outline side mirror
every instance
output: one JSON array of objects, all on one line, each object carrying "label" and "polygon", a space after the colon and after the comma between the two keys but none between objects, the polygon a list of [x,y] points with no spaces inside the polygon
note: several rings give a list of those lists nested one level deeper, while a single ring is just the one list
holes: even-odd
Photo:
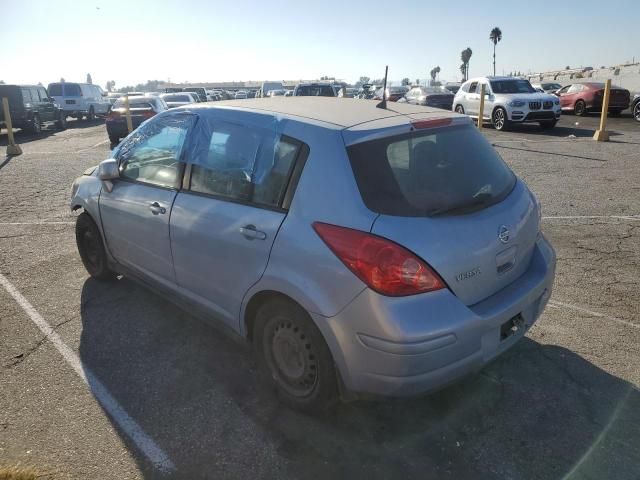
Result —
[{"label": "side mirror", "polygon": [[97,176],[101,180],[106,191],[110,193],[113,189],[113,183],[110,181],[119,178],[119,171],[117,161],[114,159],[108,159],[101,162],[98,167],[98,171]]}]

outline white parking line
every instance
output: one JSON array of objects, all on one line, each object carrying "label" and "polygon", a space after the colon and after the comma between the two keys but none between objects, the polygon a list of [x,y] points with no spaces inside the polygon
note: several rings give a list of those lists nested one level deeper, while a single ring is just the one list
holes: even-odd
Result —
[{"label": "white parking line", "polygon": [[548,305],[554,308],[561,308],[561,307],[587,314],[588,315],[613,321],[631,327],[636,328],[640,328],[640,324],[637,324],[630,322],[614,317],[597,312],[578,306],[554,300],[550,300]]},{"label": "white parking line", "polygon": [[39,222],[0,222],[0,225],[74,225],[75,223],[76,222],[64,221],[55,221],[51,222],[41,221]]},{"label": "white parking line", "polygon": [[170,473],[176,470],[175,465],[164,451],[156,444],[154,440],[145,433],[135,420],[131,418],[93,373],[82,362],[75,352],[66,345],[61,338],[28,301],[13,285],[4,275],[0,274],[0,284],[15,300],[35,324],[51,342],[75,372],[90,388],[95,397],[108,414],[155,467],[163,473]]},{"label": "white parking line", "polygon": [[559,219],[557,220],[568,219],[568,220],[575,219],[618,219],[625,220],[640,221],[640,215],[594,215],[590,216],[587,215],[583,216],[543,216],[542,219],[547,220],[552,220]]}]

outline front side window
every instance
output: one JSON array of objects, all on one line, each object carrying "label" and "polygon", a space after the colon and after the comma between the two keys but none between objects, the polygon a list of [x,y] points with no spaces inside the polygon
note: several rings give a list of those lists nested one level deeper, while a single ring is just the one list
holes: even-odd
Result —
[{"label": "front side window", "polygon": [[118,152],[118,159],[121,178],[159,186],[172,188],[177,186],[180,170],[180,159],[188,131],[193,122],[193,117],[189,115],[179,115],[160,118],[149,122],[143,126],[121,146]]},{"label": "front side window", "polygon": [[39,102],[40,100],[38,90],[38,88],[32,88],[30,89],[31,95],[31,97],[34,102]]},{"label": "front side window", "polygon": [[39,97],[41,101],[47,101],[48,99],[48,95],[45,89],[41,87],[39,88],[38,89]]},{"label": "front side window", "polygon": [[468,92],[471,93],[475,93],[476,91],[477,86],[477,82],[474,82],[469,85],[469,89]]},{"label": "front side window", "polygon": [[300,143],[286,137],[276,136],[273,131],[220,121],[215,122],[206,156],[192,167],[190,190],[195,192],[219,196],[242,202],[250,202],[260,205],[278,207],[282,200],[292,168],[300,150]]}]

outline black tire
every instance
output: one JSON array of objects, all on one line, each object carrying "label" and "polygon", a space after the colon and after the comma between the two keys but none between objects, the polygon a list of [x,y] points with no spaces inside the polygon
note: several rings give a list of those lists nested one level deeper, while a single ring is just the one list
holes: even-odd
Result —
[{"label": "black tire", "polygon": [[587,113],[586,105],[584,101],[582,100],[577,100],[574,106],[574,114],[578,116],[585,116]]},{"label": "black tire", "polygon": [[91,277],[103,281],[112,280],[116,278],[116,273],[109,268],[106,254],[100,231],[91,217],[85,211],[78,216],[76,223],[76,240],[79,253],[85,268]]},{"label": "black tire", "polygon": [[454,111],[458,113],[463,114],[465,113],[464,108],[462,105],[456,105],[455,109]]},{"label": "black tire", "polygon": [[552,129],[556,126],[557,122],[557,120],[550,120],[546,121],[542,121],[538,124],[540,125],[541,129],[546,130]]},{"label": "black tire", "polygon": [[28,129],[31,133],[38,135],[42,132],[42,126],[40,118],[38,114],[34,114],[31,122]]},{"label": "black tire", "polygon": [[275,298],[267,301],[257,310],[253,331],[253,344],[260,370],[264,377],[276,390],[280,399],[293,409],[308,412],[323,412],[336,403],[339,397],[336,373],[332,356],[322,335],[305,310],[295,303],[286,299]]},{"label": "black tire", "polygon": [[637,101],[632,107],[632,115],[635,120],[639,122],[640,122],[640,101]]},{"label": "black tire", "polygon": [[66,130],[67,126],[66,113],[62,112],[60,112],[58,119],[56,122],[56,126],[58,130],[62,131]]},{"label": "black tire", "polygon": [[94,108],[92,107],[90,107],[87,117],[86,116],[87,121],[94,121],[95,119],[95,115]]},{"label": "black tire", "polygon": [[492,122],[495,129],[499,131],[505,131],[510,129],[511,123],[508,119],[507,111],[502,107],[498,107],[493,111],[492,116]]}]

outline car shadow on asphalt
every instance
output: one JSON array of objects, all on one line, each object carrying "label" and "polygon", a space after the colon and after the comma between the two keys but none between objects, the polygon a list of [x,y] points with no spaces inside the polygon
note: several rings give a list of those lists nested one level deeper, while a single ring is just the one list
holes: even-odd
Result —
[{"label": "car shadow on asphalt", "polygon": [[[48,126],[50,127],[43,128],[40,134],[34,134],[21,129],[14,129],[14,140],[19,145],[33,142],[47,138],[61,132],[54,126]],[[104,123],[104,119],[97,118],[93,121],[83,120],[80,121],[72,119],[67,119],[67,130],[80,130],[97,126]],[[3,128],[0,137],[0,147],[6,147],[8,144],[8,136],[6,131]]]},{"label": "car shadow on asphalt", "polygon": [[[292,478],[301,479],[352,478],[560,479],[597,478],[636,479],[640,456],[640,393],[630,384],[603,371],[574,352],[558,346],[538,343],[525,337],[515,347],[481,371],[440,392],[421,398],[360,401],[342,404],[322,416],[309,416],[294,412],[279,404],[274,394],[260,382],[250,349],[130,280],[123,278],[106,284],[88,278],[81,293],[82,335],[79,349],[82,362],[149,436],[168,454],[178,470],[168,478]],[[159,478],[159,473],[114,422],[114,427],[147,478]]]}]

